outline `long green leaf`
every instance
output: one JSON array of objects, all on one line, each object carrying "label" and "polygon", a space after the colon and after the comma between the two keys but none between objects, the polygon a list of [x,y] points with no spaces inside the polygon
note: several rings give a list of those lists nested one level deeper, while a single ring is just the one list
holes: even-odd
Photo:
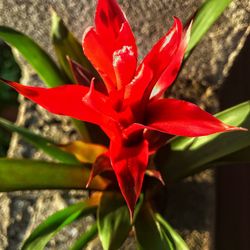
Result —
[{"label": "long green leaf", "polygon": [[101,240],[104,250],[109,250],[118,249],[126,239],[131,229],[130,218],[128,209],[123,197],[119,194],[114,192],[105,192],[102,196],[100,204],[98,208],[97,215],[97,222],[100,240]]},{"label": "long green leaf", "polygon": [[226,162],[234,164],[240,164],[238,163],[245,164],[249,164],[250,162],[250,146],[247,147],[232,154],[228,155],[227,156],[220,159],[219,162]]},{"label": "long green leaf", "polygon": [[143,250],[150,250],[154,249],[161,250],[174,250],[172,244],[168,238],[162,233],[156,220],[153,212],[150,207],[147,203],[144,203],[141,207],[140,211],[139,211],[135,221],[135,226],[137,245],[138,243],[138,249]]},{"label": "long green leaf", "polygon": [[186,51],[185,58],[187,58],[196,45],[197,45],[209,29],[220,16],[228,5],[233,1],[231,0],[206,0],[198,10],[194,16],[194,21],[192,26],[191,37]]},{"label": "long green leaf", "polygon": [[25,140],[44,152],[51,157],[56,160],[63,163],[74,164],[79,163],[79,162],[74,155],[63,150],[56,146],[56,145],[53,141],[49,139],[33,133],[29,130],[21,127],[19,127],[12,123],[2,118],[0,118],[0,126],[2,126],[12,132],[15,132],[22,136]]},{"label": "long green leaf", "polygon": [[[84,189],[88,180],[89,176],[89,171],[88,169],[89,165],[76,165],[56,163],[39,161],[32,160],[28,160],[8,159],[2,158],[0,161],[0,192],[4,192],[20,190],[52,189]],[[91,183],[89,189],[100,190],[104,190],[107,186],[107,181],[99,176],[96,176]]]},{"label": "long green leaf", "polygon": [[168,223],[160,214],[156,213],[155,216],[156,220],[159,222],[160,226],[165,232],[168,237],[173,244],[174,248],[174,250],[189,250],[189,248],[185,242],[181,237]]},{"label": "long green leaf", "polygon": [[76,240],[74,244],[70,249],[71,250],[82,250],[91,240],[95,238],[98,233],[98,230],[96,222],[94,225],[92,225],[90,229],[85,232]]},{"label": "long green leaf", "polygon": [[99,76],[97,72],[85,55],[84,56],[83,50],[81,45],[69,30],[68,30],[63,21],[57,14],[53,9],[51,18],[52,22],[51,31],[52,43],[54,47],[58,61],[61,67],[72,81],[74,80],[73,76],[72,75],[69,63],[67,59],[67,55],[68,56],[75,61],[82,65],[86,70],[94,75],[98,78]]},{"label": "long green leaf", "polygon": [[[222,133],[196,138],[176,137],[170,144],[163,147],[157,154],[155,158],[155,162],[161,169],[163,175],[167,181],[174,181],[200,171],[209,163],[213,162],[245,148],[250,146],[250,132],[240,131],[234,132]],[[216,115],[222,121],[231,125],[244,127],[250,129],[250,102],[248,101],[233,107]]]},{"label": "long green leaf", "polygon": [[[100,77],[95,69],[84,54],[81,44],[78,41],[69,30],[68,30],[63,21],[57,14],[53,9],[51,17],[52,22],[51,29],[52,44],[54,48],[57,59],[60,66],[73,84],[74,78],[72,74],[71,68],[67,57],[69,57],[83,66],[86,71],[98,78]],[[88,127],[86,124],[78,120],[72,119],[73,123],[85,142],[91,142],[91,138],[89,134]]]},{"label": "long green leaf", "polygon": [[[55,87],[70,82],[69,78],[64,74],[62,72],[48,54],[37,44],[30,38],[24,34],[20,32],[5,26],[0,26],[0,38],[12,46],[16,48],[29,63],[34,69],[38,75],[45,84],[49,87]],[[72,119],[74,124],[76,128],[80,133],[83,137],[87,141],[89,141],[85,126],[80,122],[76,120]],[[71,53],[68,51],[69,55]]]},{"label": "long green leaf", "polygon": [[206,169],[209,168],[224,166],[237,165],[239,165],[250,164],[250,146],[243,149],[231,154],[209,163],[203,167]]},{"label": "long green leaf", "polygon": [[95,212],[97,208],[97,203],[90,198],[90,199],[70,206],[52,215],[39,225],[31,234],[26,240],[22,246],[22,250],[43,250],[48,242],[62,229],[66,226],[78,219],[82,217]]},{"label": "long green leaf", "polygon": [[41,79],[49,86],[52,87],[60,85],[65,82],[65,78],[57,66],[46,52],[30,38],[22,33],[8,27],[0,26],[0,38],[4,41],[17,49],[22,55],[32,66]]}]

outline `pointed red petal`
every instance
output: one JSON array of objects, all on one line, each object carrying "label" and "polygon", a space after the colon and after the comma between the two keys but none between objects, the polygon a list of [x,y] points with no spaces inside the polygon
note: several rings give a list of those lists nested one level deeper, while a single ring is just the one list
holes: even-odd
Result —
[{"label": "pointed red petal", "polygon": [[122,49],[115,51],[113,55],[113,65],[115,72],[116,75],[117,89],[121,89],[130,83],[130,82],[134,76],[134,75],[136,68],[136,62],[137,64],[136,58],[133,51],[131,47],[125,46],[123,46]]},{"label": "pointed red petal", "polygon": [[92,113],[98,117],[98,123],[97,123],[110,138],[116,137],[120,132],[120,128],[118,123],[119,115],[115,111],[107,96],[104,95],[98,92],[94,89],[94,79],[93,79],[90,86],[88,93],[82,98],[82,100]]},{"label": "pointed red petal", "polygon": [[165,144],[172,138],[173,138],[173,135],[168,134],[160,132],[160,131],[146,129],[143,134],[145,139],[148,141],[149,145],[149,151],[150,155],[154,154],[159,148]]},{"label": "pointed red petal", "polygon": [[[83,68],[82,66],[70,58],[68,57],[67,59],[69,63],[75,82],[75,83],[84,85],[89,87],[92,79],[94,78],[94,76]],[[94,85],[96,90],[104,94],[107,94],[107,90],[104,84],[101,80],[97,79],[95,79],[95,83]]]},{"label": "pointed red petal", "polygon": [[102,77],[109,92],[116,86],[116,81],[115,74],[112,63],[113,63],[113,56],[114,52],[121,49],[125,46],[130,47],[136,59],[137,57],[137,50],[135,40],[132,31],[126,18],[124,14],[115,0],[99,0],[98,2],[95,20],[96,25],[95,30],[91,28],[86,32],[83,38],[83,48],[84,52],[89,59]]},{"label": "pointed red petal", "polygon": [[179,47],[181,41],[182,35],[182,30],[183,30],[181,21],[177,18],[174,18],[174,23],[172,27],[170,29],[165,36],[164,36],[156,43],[152,49],[144,59],[142,63],[143,64],[147,65],[153,72],[153,79],[149,85],[145,94],[148,99],[154,86],[166,68],[170,65],[172,61],[175,57],[175,54]]},{"label": "pointed red petal", "polygon": [[106,42],[106,47],[109,47],[113,51],[121,48],[124,46],[132,46],[133,51],[136,57],[137,55],[135,41],[132,31],[125,15],[115,0],[99,0],[97,6],[95,20],[96,31],[99,36],[103,38],[103,42]]},{"label": "pointed red petal", "polygon": [[98,0],[96,11],[95,20],[96,30],[99,35],[103,37],[104,40],[108,39],[115,40],[120,30],[123,23],[127,21],[125,15],[122,11],[119,6],[115,0]]},{"label": "pointed red petal", "polygon": [[94,66],[102,78],[109,93],[111,91],[115,88],[115,80],[116,80],[114,71],[112,63],[112,59],[113,51],[112,49],[106,47],[105,41],[100,36],[96,34],[96,32],[93,27],[90,27],[85,33],[83,37],[83,49],[85,54]]},{"label": "pointed red petal", "polygon": [[80,64],[73,60],[69,57],[67,57],[68,62],[70,66],[71,71],[74,78],[74,82],[80,84],[84,85],[85,86],[90,86],[90,83],[93,77],[90,73],[85,70]]},{"label": "pointed red petal", "polygon": [[181,21],[177,18],[174,18],[174,23],[168,32],[155,44],[151,50],[144,59],[143,63],[147,65],[153,70],[154,74],[154,79],[158,79],[160,75],[161,75],[163,71],[171,62],[171,60],[174,56],[174,54],[177,50],[180,44],[182,35],[182,25]]},{"label": "pointed red petal", "polygon": [[172,84],[176,77],[178,73],[181,66],[184,55],[190,38],[191,28],[192,23],[190,23],[190,24],[184,32],[183,32],[181,41],[179,46],[176,52],[175,53],[173,58],[160,77],[153,89],[151,96],[156,98],[161,97],[168,87]]},{"label": "pointed red petal", "polygon": [[130,26],[128,22],[124,22],[121,27],[119,34],[116,40],[115,41],[115,46],[113,46],[117,49],[115,50],[120,49],[124,46],[129,46],[132,51],[134,55],[134,56],[137,60],[137,48],[135,39],[132,31]]},{"label": "pointed red petal", "polygon": [[197,106],[191,103],[184,101],[173,99],[163,99],[159,100],[153,101],[149,103],[146,115],[146,128],[153,129],[170,134],[182,136],[194,137],[207,135],[215,133],[236,130],[241,130],[241,128],[230,126],[223,123],[219,120]]},{"label": "pointed red petal", "polygon": [[108,156],[109,155],[105,153],[99,156],[98,156],[95,162],[92,166],[90,175],[88,181],[86,185],[86,187],[87,189],[90,185],[92,181],[95,176],[107,171],[113,171],[110,160]]},{"label": "pointed red petal", "polygon": [[21,94],[27,98],[38,104],[49,111],[55,114],[69,116],[73,118],[94,123],[102,127],[107,134],[111,137],[117,130],[116,119],[117,114],[116,113],[109,104],[107,97],[99,92],[95,91],[93,87],[89,88],[81,85],[65,85],[53,88],[48,88],[25,86],[15,82],[7,81],[9,80],[0,79],[2,81],[10,86],[14,88]]},{"label": "pointed red petal", "polygon": [[[143,97],[146,89],[151,80],[152,80],[153,74],[152,70],[147,66],[146,65],[142,65],[138,71],[138,72],[132,82],[126,86],[125,91],[124,97],[125,99],[124,103],[132,107],[135,106],[139,105],[140,107],[143,106],[144,101]],[[146,102],[148,101],[147,99]]]},{"label": "pointed red petal", "polygon": [[111,141],[110,150],[111,163],[114,171],[115,172],[120,189],[125,199],[127,204],[132,218],[134,210],[137,201],[140,194],[144,177],[145,172],[147,167],[148,159],[148,144],[146,140],[145,140],[138,144],[130,147],[122,145],[118,140],[113,140],[115,141]]}]

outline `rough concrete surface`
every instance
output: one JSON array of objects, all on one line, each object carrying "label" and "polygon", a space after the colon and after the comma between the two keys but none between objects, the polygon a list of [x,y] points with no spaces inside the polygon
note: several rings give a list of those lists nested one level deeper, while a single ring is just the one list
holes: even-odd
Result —
[{"label": "rough concrete surface", "polygon": [[[234,0],[225,12],[191,56],[175,85],[171,90],[169,95],[192,101],[212,112],[219,111],[219,104],[215,94],[223,82],[235,58],[243,45],[248,33],[250,4],[248,0]],[[168,198],[166,215],[173,226],[179,230],[187,241],[191,249],[199,250],[212,249],[214,217],[214,181],[212,171],[207,171],[199,175],[185,180],[168,191]],[[62,17],[68,26],[80,40],[84,29],[93,23],[93,17],[95,5],[95,0],[74,0],[70,1],[62,0],[0,0],[0,25],[6,25],[24,32],[33,38],[45,49],[53,55],[49,39],[49,31],[50,21],[49,9],[52,5]],[[20,248],[20,244],[24,238],[28,236],[32,229],[51,213],[87,196],[85,192],[77,191],[64,192],[60,191],[28,191],[26,192],[13,192],[5,194],[0,194],[0,249],[16,250]],[[146,53],[157,39],[167,31],[172,22],[172,16],[178,16],[184,21],[188,19],[202,1],[198,0],[132,0],[128,1],[119,1],[130,21],[132,28],[136,35],[141,57]],[[20,97],[20,109],[17,123],[43,135],[51,137],[60,143],[64,143],[77,138],[76,132],[72,130],[68,119],[51,115],[41,108],[36,106]],[[47,249],[67,249],[71,241],[90,224],[93,218],[90,217],[65,230],[48,245]],[[9,152],[9,157],[49,159],[21,140],[18,136],[14,134]],[[23,73],[22,83],[33,85],[40,85],[41,83],[30,67],[19,57]],[[133,244],[126,242],[123,249],[136,249]],[[88,249],[100,249],[97,243],[88,247]]]}]

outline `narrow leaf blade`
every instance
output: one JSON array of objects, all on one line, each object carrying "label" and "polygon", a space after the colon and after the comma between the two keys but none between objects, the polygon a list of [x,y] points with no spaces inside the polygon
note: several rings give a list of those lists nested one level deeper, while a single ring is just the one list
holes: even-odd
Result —
[{"label": "narrow leaf blade", "polygon": [[126,239],[131,228],[129,212],[126,204],[123,198],[120,194],[113,192],[114,193],[109,192],[105,192],[101,199],[100,205],[97,212],[97,220],[99,236],[103,246],[104,250],[109,250],[118,249]]},{"label": "narrow leaf blade", "polygon": [[[187,30],[191,23],[191,34],[186,51],[184,56],[184,60],[181,69],[182,69],[186,61],[189,57],[196,46],[200,43],[202,39],[217,20],[232,1],[233,0],[204,0],[203,4],[198,8],[194,14],[190,17],[185,26]],[[180,69],[179,73],[179,75],[181,71]]]},{"label": "narrow leaf blade", "polygon": [[162,233],[160,230],[159,225],[158,225],[153,212],[150,207],[147,203],[144,203],[141,207],[140,211],[138,213],[135,221],[135,225],[136,237],[138,245],[138,249],[143,250],[161,249],[168,250],[174,250],[172,245],[168,238],[164,235]]},{"label": "narrow leaf blade", "polygon": [[246,164],[250,164],[250,146],[236,152],[221,158],[220,159],[207,164],[207,165],[204,166],[204,168],[209,168],[222,166],[239,165]]},{"label": "narrow leaf blade", "polygon": [[22,55],[31,65],[42,80],[50,87],[54,87],[60,85],[65,82],[65,78],[57,66],[46,52],[30,38],[24,34],[11,28],[3,26],[0,26],[0,38],[4,41],[17,49]]},{"label": "narrow leaf blade", "polygon": [[[218,134],[196,138],[176,137],[170,144],[165,146],[158,151],[155,158],[155,163],[159,166],[164,177],[168,181],[174,181],[200,171],[209,163],[213,162],[245,148],[250,146],[250,131],[236,131],[238,132],[233,132]],[[247,101],[222,112],[216,115],[219,119],[228,124],[235,126],[239,126],[247,128],[250,128],[250,102]]]},{"label": "narrow leaf blade", "polygon": [[169,224],[160,214],[156,213],[155,215],[156,219],[159,223],[161,227],[165,232],[168,237],[173,244],[174,246],[174,250],[189,250],[189,248],[185,242],[181,237]]},{"label": "narrow leaf blade", "polygon": [[2,126],[12,132],[15,132],[22,136],[25,140],[44,152],[45,153],[50,156],[54,159],[59,161],[60,162],[64,163],[73,164],[79,163],[79,162],[75,157],[74,155],[61,149],[61,148],[57,147],[55,143],[51,140],[31,132],[30,130],[20,127],[19,127],[12,123],[2,118],[0,118],[0,126]]},{"label": "narrow leaf blade", "polygon": [[[72,83],[76,83],[73,75],[70,63],[68,59],[73,60],[79,63],[89,74],[91,76],[99,77],[97,72],[84,54],[81,45],[74,36],[68,29],[62,20],[52,8],[51,13],[51,34],[52,44],[59,64],[62,70],[67,77]],[[87,125],[81,121],[74,119],[72,119],[74,125],[84,141],[89,142],[91,141],[89,130]],[[89,82],[91,81],[92,77],[90,77]]]},{"label": "narrow leaf blade", "polygon": [[67,56],[77,62],[84,67],[85,71],[86,70],[94,76],[99,77],[97,72],[84,54],[81,45],[69,30],[68,30],[63,21],[57,14],[53,9],[51,17],[52,22],[51,31],[52,43],[59,63],[61,67],[67,75],[73,82],[74,78],[71,71],[70,65],[68,61]]},{"label": "narrow leaf blade", "polygon": [[36,228],[26,240],[22,246],[22,250],[32,250],[34,249],[39,250],[43,250],[47,243],[63,228],[78,219],[82,217],[95,212],[96,211],[99,200],[97,197],[93,196],[93,197],[87,200],[70,206],[54,214],[49,217]]},{"label": "narrow leaf blade", "polygon": [[194,21],[192,26],[191,37],[186,51],[185,58],[189,56],[191,52],[200,41],[209,29],[214,23],[221,15],[226,8],[232,1],[233,0],[206,0],[201,6],[198,10],[194,16]]},{"label": "narrow leaf blade", "polygon": [[[10,159],[0,158],[0,192],[4,192],[22,190],[56,189],[85,189],[86,184],[88,180],[90,173],[88,169],[89,165],[85,164],[79,165],[66,164],[47,162],[31,160],[24,160]],[[107,188],[108,182],[104,179],[99,176],[96,176],[91,183],[89,189],[98,190],[103,190]]]},{"label": "narrow leaf blade", "polygon": [[97,224],[96,223],[92,225],[90,229],[85,232],[76,240],[74,244],[70,249],[71,250],[81,250],[93,239],[97,236],[98,232]]}]

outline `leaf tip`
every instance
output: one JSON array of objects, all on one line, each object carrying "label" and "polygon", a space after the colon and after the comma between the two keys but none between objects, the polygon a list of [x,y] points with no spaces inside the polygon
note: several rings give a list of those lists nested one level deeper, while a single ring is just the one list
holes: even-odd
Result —
[{"label": "leaf tip", "polygon": [[68,34],[68,31],[63,21],[58,15],[57,13],[51,5],[50,9],[51,15],[51,35],[53,42],[57,42],[62,40],[66,38]]},{"label": "leaf tip", "polygon": [[224,125],[224,126],[226,130],[226,131],[230,132],[231,131],[248,131],[248,129],[247,128],[232,126],[228,125]]}]

